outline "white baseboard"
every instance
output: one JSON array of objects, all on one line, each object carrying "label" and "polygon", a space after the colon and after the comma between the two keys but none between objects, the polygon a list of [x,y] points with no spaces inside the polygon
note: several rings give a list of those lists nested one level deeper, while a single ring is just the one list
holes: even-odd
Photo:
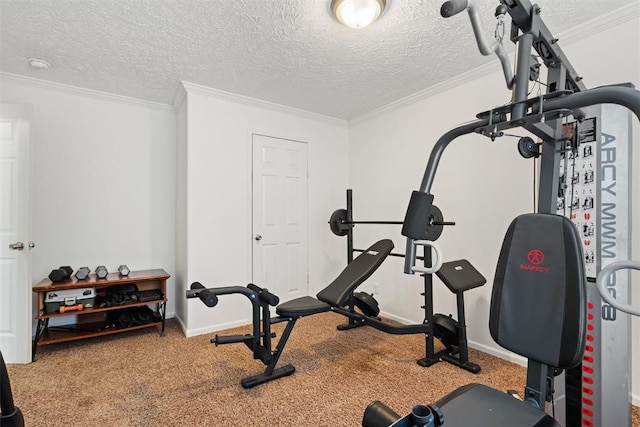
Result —
[{"label": "white baseboard", "polygon": [[180,321],[181,326],[185,335],[187,338],[204,334],[219,331],[237,327],[251,324],[251,320],[247,318],[236,321],[217,324],[211,325],[204,327],[198,328],[186,329],[183,322]]},{"label": "white baseboard", "polygon": [[632,393],[631,396],[632,400],[632,404],[640,407],[640,395]]},{"label": "white baseboard", "polygon": [[[220,323],[209,325],[204,327],[196,328],[188,328],[185,321],[178,315],[172,312],[171,315],[177,322],[186,338],[192,337],[205,334],[224,330],[241,326],[250,325],[252,320],[250,318],[246,318],[229,322]],[[169,317],[169,314],[166,315]]]},{"label": "white baseboard", "polygon": [[475,349],[513,363],[526,367],[527,365],[527,359],[523,357],[503,349],[499,348],[495,348],[487,345],[472,341],[468,341],[468,346]]},{"label": "white baseboard", "polygon": [[382,311],[379,314],[380,317],[386,318],[391,320],[396,321],[404,325],[416,324],[414,323],[417,323],[411,320]]},{"label": "white baseboard", "polygon": [[185,324],[181,317],[177,315],[175,315],[174,318],[177,322],[181,329],[183,333],[186,337],[186,331],[187,329]]}]

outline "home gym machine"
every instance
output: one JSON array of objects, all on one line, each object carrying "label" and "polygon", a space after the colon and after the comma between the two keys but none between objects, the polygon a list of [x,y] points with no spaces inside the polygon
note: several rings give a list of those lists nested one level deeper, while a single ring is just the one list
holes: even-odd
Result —
[{"label": "home gym machine", "polygon": [[[506,232],[499,254],[490,302],[489,329],[492,337],[498,345],[528,359],[527,386],[522,399],[515,399],[512,394],[477,383],[465,385],[450,392],[435,403],[447,425],[460,427],[464,426],[561,427],[543,408],[548,394],[547,374],[549,369],[566,369],[578,365],[583,357],[587,330],[585,319],[587,311],[586,282],[582,248],[578,232],[571,220],[559,215],[534,213],[521,215],[514,219]],[[389,412],[375,402],[364,411],[363,427],[396,425],[394,420],[377,422],[380,418],[377,414]]]},{"label": "home gym machine", "polygon": [[[589,276],[586,350],[582,365],[567,370],[565,377],[566,401],[559,408],[557,419],[562,420],[564,426],[631,426],[627,372],[630,351],[629,322],[627,316],[619,316],[614,306],[601,300],[595,288],[594,276],[604,267],[613,262],[630,258],[630,143],[631,138],[629,110],[640,119],[640,93],[629,83],[587,89],[581,77],[572,66],[541,18],[541,8],[527,0],[500,0],[496,13],[498,21],[495,41],[491,45],[484,40],[477,9],[471,0],[450,0],[441,7],[441,15],[446,18],[466,10],[469,15],[480,51],[485,55],[496,53],[501,62],[507,87],[513,95],[509,103],[478,114],[475,120],[458,126],[440,137],[432,149],[419,190],[412,194],[401,234],[407,237],[404,272],[414,274],[417,242],[425,238],[425,213],[430,211],[434,198],[431,190],[440,159],[448,145],[459,136],[475,133],[494,140],[507,135],[505,131],[515,128],[523,128],[542,141],[537,143],[527,136],[520,138],[518,148],[523,157],[539,159],[539,172],[537,211],[544,214],[565,214],[579,226]],[[581,170],[577,175],[574,161],[588,146],[593,157],[592,173],[601,175],[584,174],[595,183],[595,194],[567,193],[570,184],[581,183]],[[619,302],[627,302],[629,293],[629,274],[620,272],[610,277],[607,287]],[[504,34],[500,30],[507,15],[511,17],[510,39],[516,46],[516,66],[513,74],[502,44]],[[538,81],[540,61],[547,67],[546,84],[547,93],[529,98],[529,81]],[[552,399],[555,379],[561,372],[551,369],[546,372],[545,399],[548,403]],[[563,385],[560,381],[556,385],[560,396]],[[565,173],[573,168],[571,176]]]},{"label": "home gym machine", "polygon": [[[424,304],[420,308],[424,310],[425,340],[425,357],[417,360],[419,366],[428,367],[440,361],[445,361],[473,373],[478,373],[481,369],[479,365],[469,361],[464,304],[464,292],[485,284],[486,280],[466,259],[443,263],[438,268],[413,270],[420,272],[424,279],[424,290],[421,294],[424,298]],[[353,190],[346,189],[346,209],[338,209],[331,214],[329,222],[331,231],[338,236],[347,236],[347,262],[351,262],[355,253],[363,253],[363,249],[354,248],[353,233],[355,225],[363,224],[370,225],[402,225],[403,221],[354,221],[353,216]],[[457,319],[440,313],[434,313],[433,290],[433,272],[437,275],[450,291],[456,295],[457,309]],[[432,206],[426,226],[425,241],[434,242],[441,236],[444,226],[452,226],[456,223],[444,221],[443,214],[436,206]],[[380,310],[373,295],[363,292],[353,294],[350,310],[354,305],[370,315],[377,316]],[[434,250],[439,251],[438,245],[424,245],[424,255],[416,257],[423,261],[425,266],[432,267],[431,246]],[[349,318],[348,323],[337,327],[341,330],[361,326],[365,324],[353,318]],[[440,339],[445,348],[436,352],[434,348],[434,338]],[[404,258],[404,254],[390,252],[389,256]]]},{"label": "home gym machine", "polygon": [[[243,343],[252,351],[254,359],[259,359],[266,367],[265,372],[242,379],[241,384],[246,389],[294,373],[296,369],[290,364],[275,368],[297,320],[303,317],[330,311],[347,317],[350,322],[337,328],[342,330],[367,325],[387,333],[399,335],[424,334],[427,338],[427,357],[418,361],[423,366],[430,366],[441,358],[472,372],[479,372],[479,366],[468,361],[462,294],[465,290],[485,284],[486,279],[465,260],[443,263],[440,249],[434,242],[426,240],[420,243],[424,246],[432,248],[436,256],[432,259],[431,248],[422,259],[425,265],[415,270],[427,276],[431,285],[430,275],[435,271],[452,292],[458,293],[459,309],[459,325],[451,326],[451,321],[443,322],[438,330],[446,348],[438,352],[433,352],[433,338],[435,333],[432,306],[432,301],[428,301],[427,321],[420,324],[410,325],[396,325],[385,322],[378,317],[379,309],[371,295],[355,292],[356,288],[371,276],[392,252],[394,245],[390,239],[383,239],[364,250],[353,250],[361,253],[350,261],[337,278],[317,294],[316,298],[309,296],[297,298],[281,304],[278,297],[264,288],[255,285],[208,288],[196,281],[186,293],[186,298],[198,298],[209,307],[216,307],[219,295],[240,294],[248,298],[252,305],[252,333],[243,335],[216,336],[210,341],[216,345],[236,343]],[[285,328],[275,348],[271,340],[276,336],[271,329],[272,324],[286,322]],[[434,226],[430,220],[428,227],[441,227],[444,223],[440,217]],[[344,226],[343,221],[335,219],[332,227]],[[276,307],[277,316],[271,317],[270,306]],[[431,300],[431,287],[424,291]],[[350,230],[353,224],[347,224]],[[355,311],[356,306],[361,312]]]}]

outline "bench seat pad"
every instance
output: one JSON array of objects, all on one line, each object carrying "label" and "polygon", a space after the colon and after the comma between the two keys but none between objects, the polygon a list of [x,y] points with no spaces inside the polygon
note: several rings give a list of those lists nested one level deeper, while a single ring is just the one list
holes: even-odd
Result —
[{"label": "bench seat pad", "polygon": [[308,296],[297,298],[279,305],[276,309],[276,313],[281,316],[288,317],[301,317],[323,312],[330,311],[331,307],[330,305],[315,298]]}]

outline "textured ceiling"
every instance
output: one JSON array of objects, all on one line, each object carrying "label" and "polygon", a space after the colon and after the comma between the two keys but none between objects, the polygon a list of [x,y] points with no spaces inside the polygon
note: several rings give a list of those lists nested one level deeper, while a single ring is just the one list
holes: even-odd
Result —
[{"label": "textured ceiling", "polygon": [[[379,21],[362,30],[354,30],[337,23],[330,14],[329,0],[0,0],[0,71],[39,78],[65,84],[168,104],[172,102],[180,80],[347,120],[417,92],[496,59],[482,56],[477,51],[467,15],[462,14],[446,20],[439,16],[440,1],[416,0],[388,0],[386,10]],[[544,21],[554,35],[628,4],[630,0],[538,0]],[[486,36],[492,36],[495,23],[493,15],[498,0],[476,0],[484,18]],[[53,68],[46,71],[33,71],[26,62],[29,57],[42,58],[52,63]]]}]

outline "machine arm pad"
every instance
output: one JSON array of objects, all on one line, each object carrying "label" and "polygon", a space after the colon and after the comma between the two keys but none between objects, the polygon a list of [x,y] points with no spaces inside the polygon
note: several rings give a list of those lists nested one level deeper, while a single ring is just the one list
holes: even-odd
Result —
[{"label": "machine arm pad", "polygon": [[427,240],[427,233],[434,196],[433,195],[418,191],[413,191],[404,221],[401,234],[404,236],[417,240]]}]

